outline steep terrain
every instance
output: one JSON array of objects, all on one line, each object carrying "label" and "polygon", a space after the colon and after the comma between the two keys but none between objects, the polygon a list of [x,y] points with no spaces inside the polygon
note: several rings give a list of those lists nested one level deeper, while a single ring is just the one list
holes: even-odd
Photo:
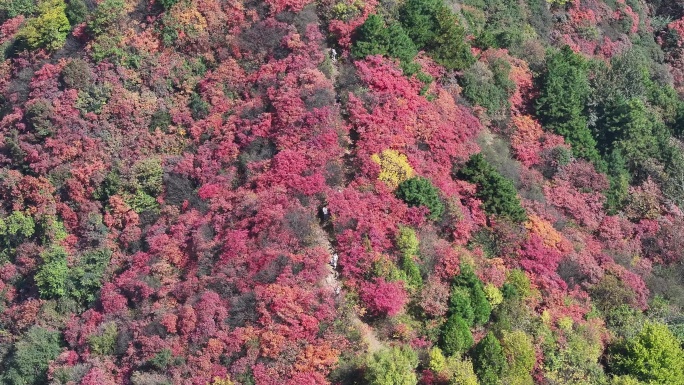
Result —
[{"label": "steep terrain", "polygon": [[684,227],[684,2],[675,0],[7,0],[0,7],[0,385],[189,384],[240,385],[684,384],[684,251],[680,235]]}]

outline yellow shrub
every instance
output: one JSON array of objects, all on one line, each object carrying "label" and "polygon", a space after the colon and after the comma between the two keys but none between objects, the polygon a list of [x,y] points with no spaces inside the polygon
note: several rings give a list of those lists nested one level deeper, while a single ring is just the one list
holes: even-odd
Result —
[{"label": "yellow shrub", "polygon": [[568,332],[572,331],[573,325],[574,323],[571,317],[563,317],[557,320],[557,324],[560,329],[565,331]]},{"label": "yellow shrub", "polygon": [[66,5],[63,0],[46,0],[39,3],[38,7],[39,13],[37,17],[28,19],[26,23],[19,32],[19,36],[24,39],[29,47],[33,49],[38,48],[45,48],[53,51],[62,47],[70,30],[70,25],[65,13]]},{"label": "yellow shrub", "polygon": [[494,307],[502,303],[503,301],[503,295],[501,291],[497,287],[490,283],[484,286],[485,297],[486,296],[491,306]]},{"label": "yellow shrub", "polygon": [[447,367],[445,371],[447,375],[450,378],[449,385],[478,385],[479,383],[473,367],[472,361],[466,358],[462,358],[455,356],[447,358]]},{"label": "yellow shrub", "polygon": [[234,385],[234,381],[233,383],[229,378],[222,379],[218,377],[214,377],[213,381],[210,383],[207,384],[210,385]]},{"label": "yellow shrub", "polygon": [[429,352],[429,367],[433,372],[438,373],[442,372],[446,367],[447,362],[446,358],[441,350],[437,347],[433,347]]},{"label": "yellow shrub", "polygon": [[392,188],[396,188],[400,183],[410,178],[414,175],[414,172],[410,165],[406,156],[395,150],[388,149],[379,154],[375,154],[371,156],[371,159],[380,166],[381,170],[379,177],[379,180],[383,181]]}]

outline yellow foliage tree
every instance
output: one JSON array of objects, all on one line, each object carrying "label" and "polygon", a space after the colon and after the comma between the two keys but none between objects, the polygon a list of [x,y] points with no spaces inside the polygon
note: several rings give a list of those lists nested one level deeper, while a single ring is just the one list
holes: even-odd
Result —
[{"label": "yellow foliage tree", "polygon": [[400,183],[410,178],[414,175],[414,171],[408,162],[407,156],[395,150],[387,149],[381,153],[372,155],[371,159],[380,166],[381,170],[378,179],[384,182],[392,188],[397,188]]},{"label": "yellow foliage tree", "polygon": [[534,382],[531,373],[534,367],[536,358],[535,353],[534,346],[531,338],[522,331],[516,330],[517,331],[503,333],[502,344],[503,350],[508,362],[508,369],[505,375],[505,383],[513,385],[532,385]]},{"label": "yellow foliage tree", "polygon": [[234,382],[231,381],[229,377],[223,378],[223,379],[219,377],[214,377],[214,378],[211,383],[206,384],[209,385],[234,385]]},{"label": "yellow foliage tree", "polygon": [[449,380],[449,385],[479,385],[478,379],[474,371],[473,365],[471,359],[462,358],[455,356],[447,358],[447,367],[444,372]]},{"label": "yellow foliage tree", "polygon": [[490,283],[488,283],[484,288],[485,295],[491,306],[494,307],[502,303],[503,301],[503,295],[501,291],[497,287]]},{"label": "yellow foliage tree", "polygon": [[478,385],[479,383],[471,361],[458,356],[454,356],[446,357],[438,347],[433,347],[429,352],[429,368],[441,377],[448,379],[450,385]]},{"label": "yellow foliage tree", "polygon": [[442,372],[446,368],[447,360],[443,353],[439,347],[433,347],[429,352],[429,367],[433,372],[438,373]]},{"label": "yellow foliage tree", "polygon": [[19,36],[23,39],[30,48],[44,48],[48,50],[56,50],[62,47],[70,30],[70,25],[65,13],[66,7],[64,0],[43,0],[38,6],[38,16],[34,18],[29,19],[19,32]]}]

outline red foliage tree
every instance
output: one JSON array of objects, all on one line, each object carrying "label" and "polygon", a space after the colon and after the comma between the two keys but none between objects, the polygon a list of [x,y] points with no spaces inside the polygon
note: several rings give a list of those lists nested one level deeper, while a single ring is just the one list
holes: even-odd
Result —
[{"label": "red foliage tree", "polygon": [[387,282],[382,278],[378,278],[372,283],[368,283],[360,288],[360,297],[365,304],[369,313],[378,316],[392,316],[396,315],[402,311],[408,299],[401,281]]}]

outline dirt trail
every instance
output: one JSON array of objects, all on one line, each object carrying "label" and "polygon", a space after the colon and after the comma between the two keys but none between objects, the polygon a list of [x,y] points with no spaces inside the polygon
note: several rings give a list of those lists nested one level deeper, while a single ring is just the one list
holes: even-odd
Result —
[{"label": "dirt trail", "polygon": [[[361,320],[358,315],[358,314],[354,313],[349,315],[353,325],[359,329],[363,340],[368,346],[368,352],[373,353],[381,350],[384,346],[382,342],[378,339],[370,326]],[[328,273],[322,284],[341,295],[345,294],[342,284],[339,279],[337,273],[330,264],[326,264],[326,268]],[[332,256],[335,252],[328,235],[322,227],[319,225],[316,226],[314,231],[317,244],[325,247],[331,260]]]},{"label": "dirt trail", "polygon": [[[383,343],[379,340],[370,326],[361,320],[357,313],[353,312],[349,316],[353,325],[359,329],[363,341],[367,344],[369,353],[373,353],[380,350],[384,347]],[[332,260],[332,256],[336,253],[332,243],[332,233],[323,228],[323,224],[318,223],[314,230],[315,243],[326,248],[329,257],[328,260]],[[326,286],[339,295],[344,296],[345,294],[342,283],[339,279],[337,271],[329,264],[326,264],[327,274],[325,279],[321,284]],[[338,53],[333,50],[329,47],[326,52],[331,60],[331,68],[330,79],[334,86],[336,93],[339,94],[339,84],[338,79],[340,72],[340,65]],[[354,154],[355,142],[353,135],[350,138],[350,148],[348,148],[343,156],[345,167],[345,180],[344,184],[347,185],[353,178],[352,166]],[[344,106],[340,105],[340,109],[344,110]],[[341,189],[345,186],[337,186]],[[337,101],[339,104],[339,97]]]}]

